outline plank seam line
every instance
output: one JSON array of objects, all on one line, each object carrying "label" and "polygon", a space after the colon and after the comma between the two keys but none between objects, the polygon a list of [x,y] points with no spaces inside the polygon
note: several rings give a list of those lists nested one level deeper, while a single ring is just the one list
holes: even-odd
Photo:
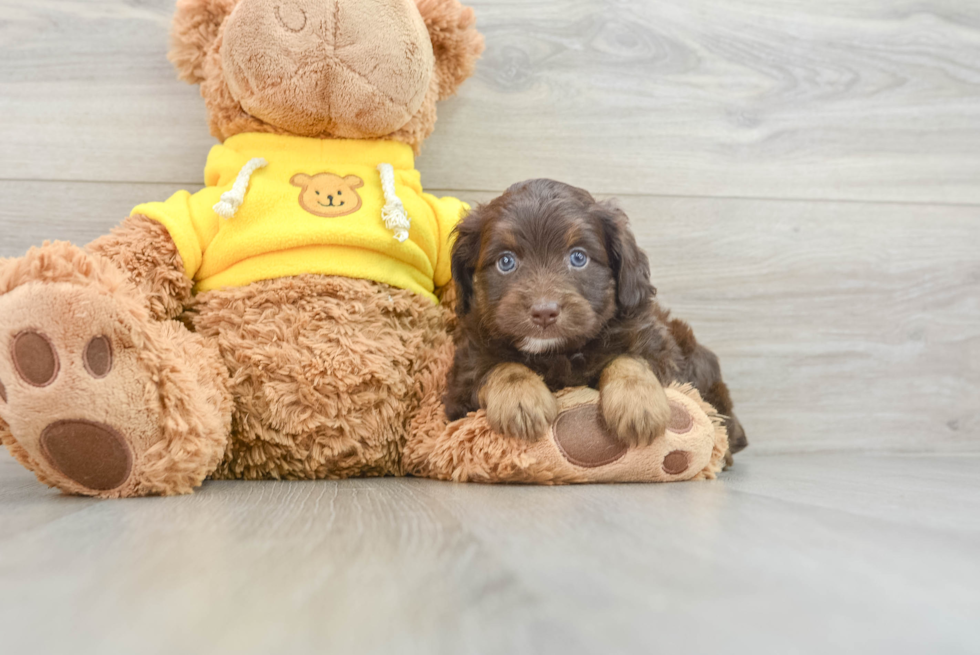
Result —
[{"label": "plank seam line", "polygon": [[[706,195],[626,192],[607,192],[588,189],[594,195],[601,198],[660,198],[745,201],[850,204],[865,205],[889,205],[935,207],[980,207],[980,202],[956,202],[919,200],[832,198],[765,196]],[[176,186],[187,187],[203,187],[203,181],[92,180],[86,179],[0,178],[0,183],[47,183],[70,184],[141,185]],[[438,191],[458,194],[467,193],[478,193],[499,194],[504,190],[433,187],[425,187],[428,192]]]}]

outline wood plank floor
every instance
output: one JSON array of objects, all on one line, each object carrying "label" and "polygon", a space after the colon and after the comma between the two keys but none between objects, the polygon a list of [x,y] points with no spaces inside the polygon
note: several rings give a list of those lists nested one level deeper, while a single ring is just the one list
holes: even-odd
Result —
[{"label": "wood plank floor", "polygon": [[[305,483],[208,483],[192,497],[105,502],[63,496],[44,487],[0,451],[0,652],[170,652],[533,653],[545,652],[980,653],[980,85],[980,4],[958,0],[472,0],[488,47],[474,78],[439,109],[439,123],[417,163],[427,189],[479,203],[524,177],[554,177],[621,200],[650,259],[661,298],[718,353],[753,445],[718,482],[547,489],[453,485],[411,479]],[[178,81],[165,57],[173,0],[0,0],[0,257],[14,257],[49,238],[86,242],[113,227],[135,204],[199,186],[210,137],[199,91]]]},{"label": "wood plank floor", "polygon": [[688,652],[765,653],[976,653],[980,648],[980,456],[830,454],[749,456],[718,481],[682,484],[547,488],[464,485],[412,479],[380,479],[303,483],[210,482],[190,497],[100,502],[46,491],[8,457],[0,457],[0,629],[6,653],[171,653],[175,652],[488,653],[612,653]]},{"label": "wood plank floor", "polygon": [[[845,0],[833,2],[742,0],[477,0],[472,3],[489,45],[474,80],[440,110],[440,122],[420,165],[428,187],[497,191],[522,178],[550,176],[602,192],[965,203],[980,203],[980,7],[961,0]],[[5,146],[0,178],[194,183],[199,180],[203,154],[212,143],[196,88],[178,83],[164,56],[173,0],[1,0],[0,142]]]}]

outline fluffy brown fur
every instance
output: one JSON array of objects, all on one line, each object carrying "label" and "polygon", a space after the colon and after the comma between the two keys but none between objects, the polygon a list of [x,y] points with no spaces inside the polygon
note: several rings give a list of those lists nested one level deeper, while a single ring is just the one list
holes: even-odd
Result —
[{"label": "fluffy brown fur", "polygon": [[[647,260],[629,229],[627,216],[611,202],[597,202],[587,191],[549,180],[532,180],[513,185],[505,194],[472,212],[458,227],[452,263],[457,292],[457,349],[445,399],[448,418],[455,419],[482,406],[491,409],[482,391],[502,362],[517,365],[540,377],[551,391],[583,385],[606,391],[602,409],[607,420],[626,443],[640,443],[664,431],[663,392],[629,365],[605,372],[617,358],[627,355],[645,363],[660,382],[691,382],[726,419],[732,453],[747,445],[742,427],[732,412],[732,404],[715,355],[696,342],[690,328],[656,303]],[[618,385],[632,390],[624,401],[613,403],[608,385],[631,375],[634,381]],[[511,417],[498,420],[508,425],[527,423],[527,418]],[[588,260],[581,268],[573,265],[572,252],[580,252],[574,261]],[[522,411],[512,405],[510,412]]]},{"label": "fluffy brown fur", "polygon": [[220,26],[240,0],[177,0],[176,7],[171,29],[171,47],[168,58],[174,66],[180,79],[192,84],[199,84],[205,80],[204,62],[208,52],[217,39]]},{"label": "fluffy brown fur", "polygon": [[489,371],[479,391],[480,405],[486,409],[488,421],[495,432],[530,439],[538,438],[544,434],[554,421],[558,413],[557,402],[541,377],[526,367],[516,363],[501,363]]},{"label": "fluffy brown fur", "polygon": [[[476,31],[473,11],[456,0],[418,0],[416,5],[427,30],[434,59],[427,88],[420,102],[406,101],[412,112],[404,115],[394,130],[363,130],[377,119],[378,125],[390,125],[392,115],[402,115],[399,105],[387,106],[401,76],[371,81],[380,94],[364,106],[351,106],[349,112],[338,106],[329,108],[335,119],[347,114],[354,120],[341,123],[314,115],[326,105],[316,82],[321,76],[312,76],[308,85],[295,73],[324,67],[325,74],[332,65],[320,60],[322,49],[313,47],[305,53],[297,51],[292,58],[303,62],[295,71],[281,71],[282,88],[263,87],[263,99],[249,101],[263,106],[246,110],[229,85],[229,70],[222,55],[227,19],[240,3],[258,4],[259,0],[179,0],[172,30],[170,58],[182,79],[199,84],[208,109],[211,133],[221,140],[242,132],[263,132],[321,137],[345,137],[383,136],[411,145],[416,152],[435,127],[437,101],[452,95],[461,83],[472,74],[476,61],[483,49],[483,37]],[[298,0],[298,6],[311,14],[326,13],[336,16],[338,0],[326,5],[322,1]],[[285,59],[255,56],[253,61],[278,61],[285,65]],[[287,42],[294,38],[278,31],[275,42]],[[351,84],[363,78],[356,73],[344,83]],[[348,100],[359,95],[346,92],[340,96]],[[386,116],[371,117],[384,106]],[[379,32],[380,43],[391,37]],[[382,20],[371,11],[370,20]],[[262,40],[246,39],[246,43],[258,43]],[[416,46],[406,47],[404,52],[412,52]],[[374,33],[365,26],[363,34]],[[244,53],[239,59],[248,60]]]},{"label": "fluffy brown fur", "polygon": [[605,423],[626,443],[633,446],[649,446],[654,439],[663,436],[671,416],[671,410],[663,386],[646,361],[633,356],[623,355],[614,359],[603,369],[599,379],[600,405]]},{"label": "fluffy brown fur", "polygon": [[476,18],[472,9],[461,4],[456,0],[416,0],[416,4],[426,25],[430,36],[436,63],[436,78],[438,82],[438,100],[443,100],[454,94],[459,86],[474,73],[476,61],[484,49],[483,37],[475,29]]},{"label": "fluffy brown fur", "polygon": [[[9,352],[8,338],[28,325],[44,333],[63,362],[52,384],[39,388],[24,384],[6,360],[0,362],[0,375],[7,383],[6,429],[0,429],[0,437],[19,461],[37,473],[39,480],[70,492],[109,497],[191,492],[214,469],[224,453],[231,416],[231,398],[227,390],[227,373],[214,348],[175,322],[152,320],[144,295],[106,258],[93,256],[68,243],[57,242],[29,251],[25,257],[0,263],[0,292],[5,310],[0,317],[0,346]],[[93,491],[65,477],[43,456],[40,435],[53,421],[93,417],[126,434],[134,471],[125,484],[114,489]],[[89,340],[100,335],[112,343],[114,375],[99,381],[71,362]],[[65,308],[78,313],[81,321],[64,321]]]},{"label": "fluffy brown fur", "polygon": [[153,318],[160,320],[176,318],[183,310],[184,305],[191,299],[192,282],[185,274],[183,264],[173,240],[163,225],[144,216],[135,215],[127,218],[109,234],[95,240],[86,247],[90,253],[109,259],[142,291]]},{"label": "fluffy brown fur", "polygon": [[[402,473],[401,453],[408,436],[407,426],[426,391],[422,379],[440,357],[438,343],[449,343],[445,308],[411,292],[368,281],[340,277],[305,275],[203,293],[196,297],[187,316],[197,333],[217,346],[231,379],[230,389],[236,400],[228,451],[214,477],[233,479],[299,479],[340,478],[355,475],[397,475]],[[441,370],[445,370],[450,355],[442,354]]]}]

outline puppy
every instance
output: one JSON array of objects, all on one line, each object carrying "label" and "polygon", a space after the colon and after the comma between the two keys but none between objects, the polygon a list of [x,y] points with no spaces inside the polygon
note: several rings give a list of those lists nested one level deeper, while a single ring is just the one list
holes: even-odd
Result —
[{"label": "puppy", "polygon": [[557,416],[557,404],[552,392],[567,387],[588,385],[599,390],[601,412],[609,429],[628,446],[645,445],[664,433],[671,414],[663,386],[673,381],[690,382],[726,419],[731,454],[747,446],[745,433],[732,411],[732,403],[715,355],[696,341],[690,327],[657,304],[646,255],[638,247],[625,215],[613,202],[597,202],[587,191],[554,181],[539,178],[515,184],[495,200],[474,210],[458,225],[452,256],[452,272],[457,294],[456,352],[445,399],[447,417],[453,421],[482,406],[493,430],[530,441],[544,434]]}]

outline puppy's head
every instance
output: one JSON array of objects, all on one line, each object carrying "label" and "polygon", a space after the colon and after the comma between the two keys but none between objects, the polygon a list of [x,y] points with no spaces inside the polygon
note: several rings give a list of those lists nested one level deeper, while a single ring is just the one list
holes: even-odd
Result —
[{"label": "puppy's head", "polygon": [[499,197],[471,212],[457,227],[451,267],[457,291],[457,313],[463,321],[473,321],[487,337],[504,340],[527,353],[556,352],[577,348],[596,336],[613,316],[627,316],[645,307],[656,292],[650,284],[648,259],[635,242],[625,214],[611,202],[598,202],[584,190],[555,181],[540,179],[515,184]]}]

